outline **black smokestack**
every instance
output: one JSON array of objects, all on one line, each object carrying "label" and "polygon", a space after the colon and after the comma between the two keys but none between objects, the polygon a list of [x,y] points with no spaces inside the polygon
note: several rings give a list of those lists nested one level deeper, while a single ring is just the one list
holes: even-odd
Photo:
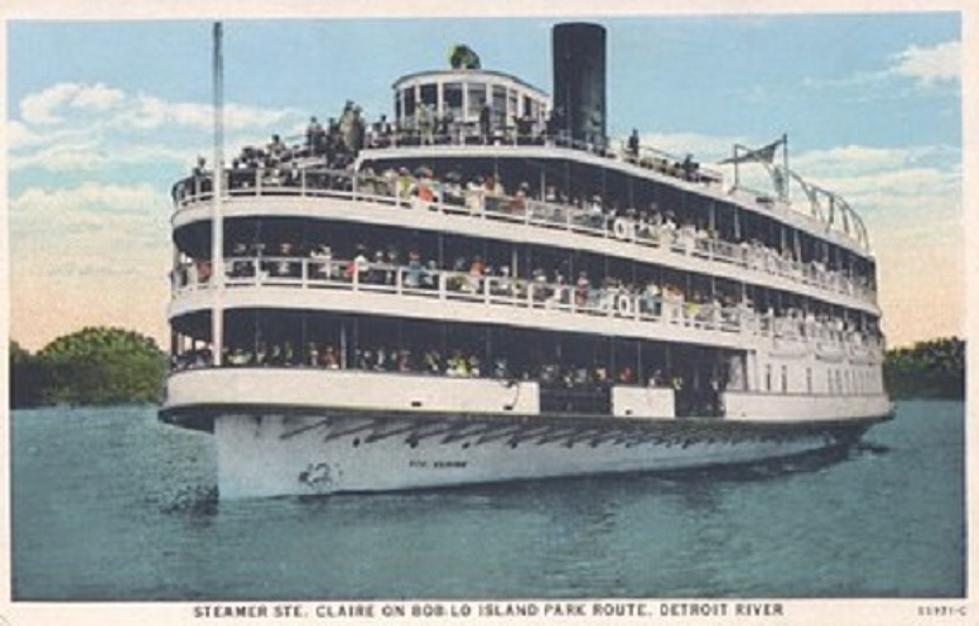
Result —
[{"label": "black smokestack", "polygon": [[564,23],[554,26],[552,33],[554,112],[558,129],[575,139],[603,146],[606,142],[606,96],[605,59],[606,33],[605,28],[597,24],[583,23]]}]

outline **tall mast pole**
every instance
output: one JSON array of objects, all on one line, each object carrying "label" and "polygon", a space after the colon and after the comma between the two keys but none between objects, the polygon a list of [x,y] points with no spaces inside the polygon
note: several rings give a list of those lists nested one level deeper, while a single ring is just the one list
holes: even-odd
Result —
[{"label": "tall mast pole", "polygon": [[782,143],[783,151],[783,198],[786,203],[790,202],[790,180],[789,173],[788,150],[788,144],[787,133],[783,133]]},{"label": "tall mast pole", "polygon": [[223,79],[222,28],[221,22],[215,22],[213,29],[213,52],[212,69],[213,85],[214,143],[212,187],[212,214],[211,281],[213,298],[212,305],[212,357],[214,366],[222,365],[223,339],[223,297],[224,293],[223,230],[223,212],[222,207],[224,179],[223,152]]}]

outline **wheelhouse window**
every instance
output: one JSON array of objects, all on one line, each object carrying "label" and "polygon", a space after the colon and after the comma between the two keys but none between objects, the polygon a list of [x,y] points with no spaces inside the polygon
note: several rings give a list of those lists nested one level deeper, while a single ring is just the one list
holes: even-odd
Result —
[{"label": "wheelhouse window", "polygon": [[468,91],[468,117],[478,119],[481,110],[487,101],[487,92],[485,84],[475,83],[470,83],[465,86]]},{"label": "wheelhouse window", "polygon": [[492,87],[492,105],[491,105],[494,123],[501,126],[506,124],[506,105],[507,91],[504,86],[494,85]]},{"label": "wheelhouse window", "polygon": [[415,91],[414,87],[409,87],[404,90],[404,118],[412,118],[415,114],[416,104]]},{"label": "wheelhouse window", "polygon": [[463,118],[463,87],[462,83],[446,83],[443,88],[443,98],[445,114],[449,115],[453,120],[458,121]]},{"label": "wheelhouse window", "polygon": [[420,102],[427,105],[434,111],[437,105],[437,84],[425,84],[420,87]]}]

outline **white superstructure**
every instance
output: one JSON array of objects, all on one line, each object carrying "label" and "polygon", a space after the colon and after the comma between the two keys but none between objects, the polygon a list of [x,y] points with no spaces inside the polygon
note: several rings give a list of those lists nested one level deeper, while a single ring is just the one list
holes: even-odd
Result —
[{"label": "white superstructure", "polygon": [[172,298],[169,309],[173,363],[161,420],[214,433],[219,455],[219,486],[222,497],[384,490],[599,472],[665,469],[757,460],[849,443],[892,411],[884,387],[874,263],[864,223],[843,199],[806,185],[811,202],[802,213],[781,197],[725,187],[719,173],[631,142],[617,148],[594,138],[604,124],[604,94],[596,95],[595,59],[580,61],[555,38],[556,59],[586,68],[578,84],[556,99],[512,76],[471,67],[412,74],[395,81],[395,117],[368,125],[350,102],[340,120],[323,128],[313,122],[305,139],[292,147],[275,140],[263,149],[246,150],[225,169],[220,185],[202,168],[174,186]]}]

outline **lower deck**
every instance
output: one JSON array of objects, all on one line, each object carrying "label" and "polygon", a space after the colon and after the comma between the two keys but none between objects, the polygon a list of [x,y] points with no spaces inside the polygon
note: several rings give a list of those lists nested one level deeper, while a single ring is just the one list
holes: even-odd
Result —
[{"label": "lower deck", "polygon": [[164,420],[191,428],[212,431],[214,417],[226,412],[245,410],[259,415],[263,409],[296,413],[315,411],[358,416],[372,421],[401,415],[410,420],[479,418],[504,423],[512,419],[527,420],[538,425],[555,420],[568,426],[586,420],[647,428],[650,424],[691,422],[702,423],[780,423],[799,424],[879,417],[890,413],[892,405],[885,394],[822,395],[734,390],[714,391],[718,412],[679,417],[677,409],[687,402],[682,388],[617,384],[590,388],[590,393],[581,389],[546,386],[537,381],[482,378],[461,378],[394,373],[294,368],[241,367],[191,369],[172,374],[168,380],[166,405],[161,413]]}]

